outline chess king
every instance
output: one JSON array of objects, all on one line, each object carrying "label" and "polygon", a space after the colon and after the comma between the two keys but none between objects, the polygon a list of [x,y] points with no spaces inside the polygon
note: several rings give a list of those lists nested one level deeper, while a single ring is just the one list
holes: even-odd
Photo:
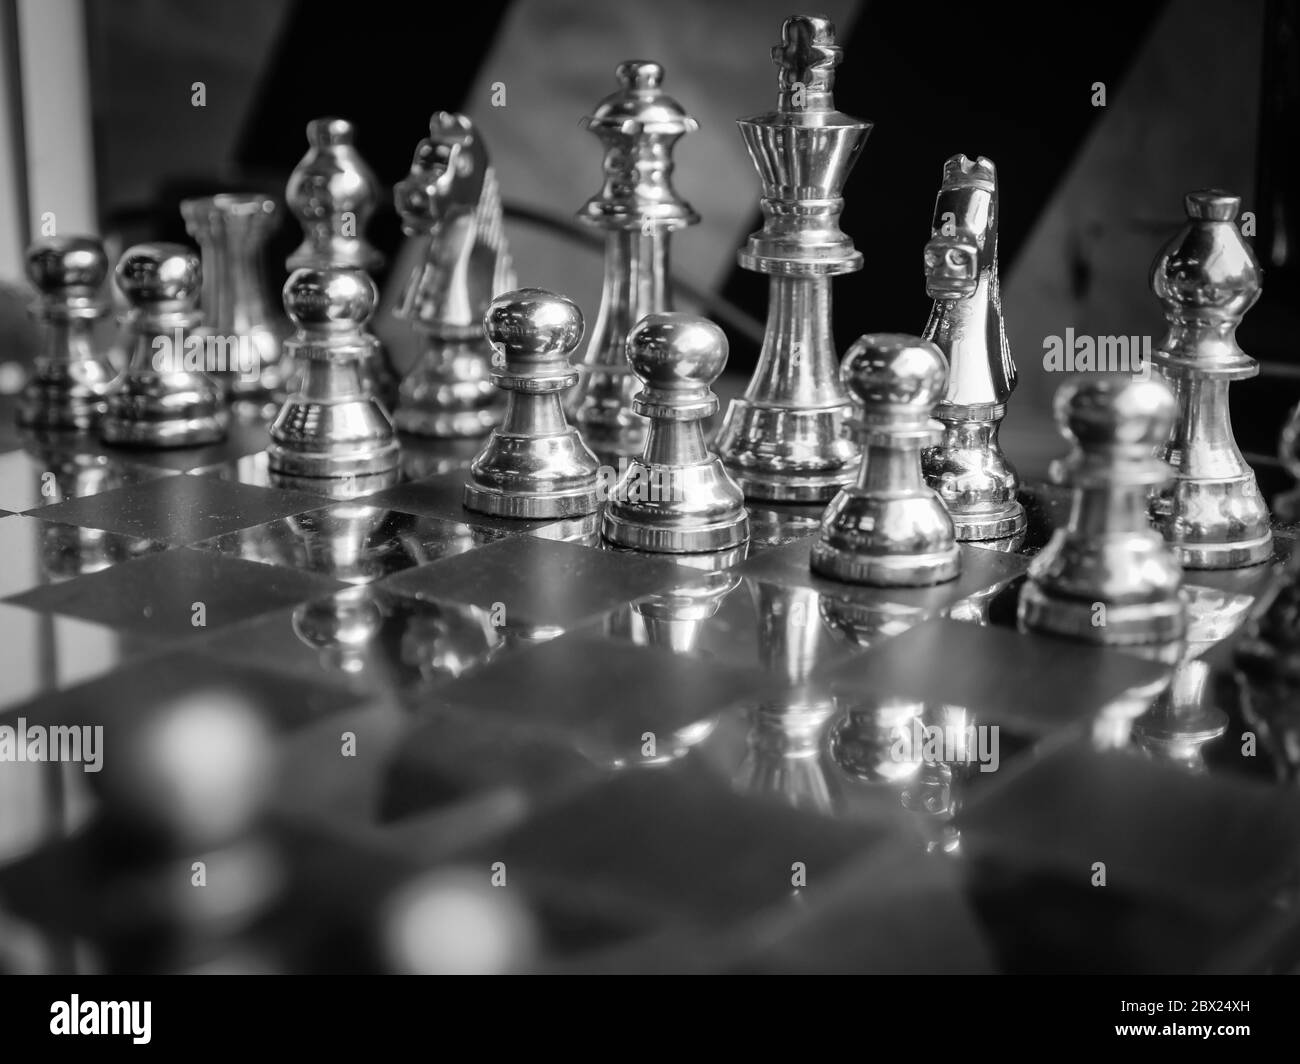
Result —
[{"label": "chess king", "polygon": [[944,429],[941,442],[921,452],[925,479],[939,495],[952,515],[959,540],[988,541],[1016,535],[1026,527],[1025,511],[1017,498],[1018,476],[998,443],[998,430],[1017,379],[1003,323],[997,258],[998,194],[995,164],[982,156],[973,161],[960,153],[946,161],[924,258],[927,294],[935,300],[923,337],[937,345],[949,361],[949,373],[943,395],[933,413]]}]

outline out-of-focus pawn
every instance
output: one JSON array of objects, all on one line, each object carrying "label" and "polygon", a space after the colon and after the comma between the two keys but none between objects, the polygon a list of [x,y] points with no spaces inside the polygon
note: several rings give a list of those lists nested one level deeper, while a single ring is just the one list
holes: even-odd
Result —
[{"label": "out-of-focus pawn", "polygon": [[110,393],[101,429],[102,438],[109,444],[159,448],[192,446],[220,441],[226,434],[229,416],[220,387],[203,371],[185,367],[206,364],[206,345],[194,329],[201,319],[197,309],[201,280],[200,260],[190,249],[178,244],[159,243],[134,246],[124,254],[115,271],[116,281],[130,307],[125,322],[128,363],[124,376]]},{"label": "out-of-focus pawn", "polygon": [[383,256],[367,241],[364,232],[379,199],[379,185],[373,172],[354,146],[354,128],[351,122],[334,116],[311,120],[306,129],[309,150],[291,174],[285,195],[288,206],[298,219],[304,231],[304,241],[285,263],[290,270],[305,268],[346,267],[373,270],[383,265]]},{"label": "out-of-focus pawn", "polygon": [[1154,453],[1156,447],[1167,435],[1176,410],[1172,393],[1159,379],[1096,380],[1064,386],[1054,403],[1060,429],[1077,447],[1079,457],[1070,471],[1074,496],[1068,525],[1058,530],[1032,563],[1019,599],[1018,616],[1020,627],[1105,645],[1168,644],[1184,636],[1188,614],[1181,594],[1182,570],[1174,550],[1148,522],[1144,504],[1151,490],[1166,485],[1173,473]]},{"label": "out-of-focus pawn", "polygon": [[1155,367],[1175,391],[1177,415],[1161,456],[1175,468],[1175,478],[1151,499],[1151,518],[1176,550],[1183,566],[1196,569],[1234,568],[1263,562],[1272,556],[1270,516],[1253,474],[1237,447],[1232,431],[1228,393],[1230,382],[1257,376],[1259,363],[1242,351],[1235,338],[1236,327],[1261,293],[1261,272],[1254,254],[1235,224],[1241,198],[1219,190],[1191,192],[1184,200],[1188,221],[1157,257],[1151,272],[1152,290],[1163,305],[1169,331],[1151,357]]},{"label": "out-of-focus pawn", "polygon": [[938,346],[917,337],[898,334],[869,334],[860,338],[844,357],[840,370],[843,383],[861,404],[861,413],[849,423],[864,451],[856,484],[840,490],[822,518],[820,538],[810,554],[812,571],[832,579],[873,586],[926,586],[954,579],[960,572],[961,561],[954,523],[937,493],[924,482],[921,465],[921,447],[937,438],[939,428],[929,415],[944,387],[948,366]]},{"label": "out-of-focus pawn", "polygon": [[268,466],[273,473],[291,477],[332,478],[365,477],[398,469],[399,446],[391,419],[380,402],[363,387],[360,367],[379,342],[365,329],[379,297],[373,282],[360,269],[297,269],[284,287],[284,307],[298,331],[285,345],[286,355],[301,366],[298,390],[287,399],[271,427]]},{"label": "out-of-focus pawn", "polygon": [[[1278,452],[1281,463],[1294,480],[1300,482],[1300,404],[1297,404],[1291,411],[1280,433]],[[1273,501],[1273,511],[1278,521],[1288,524],[1300,523],[1300,483],[1298,483],[1286,491],[1279,494]]]},{"label": "out-of-focus pawn", "polygon": [[93,333],[95,322],[107,314],[107,303],[98,295],[107,275],[107,259],[101,242],[95,238],[78,236],[42,240],[29,248],[26,259],[27,276],[39,293],[31,312],[42,327],[43,347],[35,362],[35,373],[23,392],[18,409],[19,424],[30,429],[85,430],[95,427],[106,410],[106,395],[116,375],[104,351],[97,349]]},{"label": "out-of-focus pawn", "polygon": [[599,506],[599,462],[565,418],[560,395],[575,384],[579,376],[569,359],[581,340],[584,324],[580,309],[568,298],[540,289],[530,288],[504,293],[491,301],[484,319],[484,330],[495,352],[493,382],[507,392],[506,414],[471,465],[463,501],[467,509],[500,517],[524,519],[559,518],[595,512]]},{"label": "out-of-focus pawn", "polygon": [[744,543],[750,534],[743,493],[705,443],[704,422],[718,410],[718,401],[710,387],[725,368],[729,348],[724,332],[711,321],[681,313],[664,312],[647,315],[633,329],[627,338],[627,357],[642,386],[631,409],[648,420],[649,429],[642,457],[633,459],[612,492],[603,520],[603,536],[617,545],[655,552],[688,553],[722,550]]}]

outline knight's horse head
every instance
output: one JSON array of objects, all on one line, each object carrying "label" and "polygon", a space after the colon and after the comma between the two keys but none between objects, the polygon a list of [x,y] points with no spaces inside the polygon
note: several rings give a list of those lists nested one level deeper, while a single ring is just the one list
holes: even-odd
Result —
[{"label": "knight's horse head", "polygon": [[413,234],[427,233],[451,217],[475,210],[483,193],[488,167],[488,160],[482,139],[472,121],[463,114],[439,111],[430,119],[430,135],[418,143],[408,175],[394,187],[394,200],[407,232]]},{"label": "knight's horse head", "polygon": [[981,270],[992,267],[996,251],[996,171],[993,163],[982,156],[974,161],[959,153],[945,163],[942,186],[936,200],[931,237],[925,248],[925,270],[928,296],[940,300],[969,299],[977,291]]}]

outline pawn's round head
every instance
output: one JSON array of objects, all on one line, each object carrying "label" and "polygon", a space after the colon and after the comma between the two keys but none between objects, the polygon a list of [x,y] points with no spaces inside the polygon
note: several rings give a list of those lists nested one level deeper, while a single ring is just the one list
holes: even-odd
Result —
[{"label": "pawn's round head", "polygon": [[866,407],[910,408],[927,413],[939,397],[946,383],[948,367],[945,357],[936,345],[910,334],[866,334],[852,345],[842,361],[841,379],[850,392]]},{"label": "pawn's round head", "polygon": [[199,256],[185,245],[166,243],[139,244],[127,250],[118,263],[115,274],[118,287],[132,306],[158,311],[192,311],[197,304],[201,287],[201,268]]},{"label": "pawn's round head", "polygon": [[105,282],[108,268],[107,259],[102,243],[96,238],[86,236],[53,237],[34,243],[26,253],[26,269],[28,278],[38,291],[47,295],[61,294],[93,296]]},{"label": "pawn's round head", "polygon": [[1262,276],[1257,259],[1235,224],[1241,202],[1239,196],[1212,189],[1189,193],[1185,199],[1187,223],[1157,256],[1151,271],[1151,289],[1171,313],[1181,316],[1206,317],[1216,320],[1234,320],[1244,314],[1260,296]]},{"label": "pawn's round head", "polygon": [[576,348],[583,335],[584,321],[579,307],[570,298],[537,288],[526,288],[502,294],[491,301],[484,316],[485,333],[493,348],[510,357],[529,359],[563,358]]},{"label": "pawn's round head", "polygon": [[722,329],[707,319],[684,313],[665,312],[648,314],[631,330],[627,340],[627,352],[633,371],[647,387],[662,391],[697,391],[712,384],[725,368],[728,355],[728,341]]},{"label": "pawn's round head", "polygon": [[1170,388],[1160,379],[1153,377],[1146,380],[1103,378],[1066,385],[1059,389],[1054,402],[1056,420],[1064,433],[1078,441],[1083,450],[1122,448],[1148,457],[1154,448],[1166,440],[1176,414],[1176,401]]},{"label": "pawn's round head", "polygon": [[330,116],[315,119],[309,122],[306,129],[306,136],[310,147],[318,149],[354,144],[354,126],[348,119]]},{"label": "pawn's round head", "polygon": [[300,329],[315,332],[350,332],[361,329],[372,315],[378,300],[378,291],[366,271],[344,268],[315,269],[302,267],[289,276],[283,290],[283,302],[286,313]]}]

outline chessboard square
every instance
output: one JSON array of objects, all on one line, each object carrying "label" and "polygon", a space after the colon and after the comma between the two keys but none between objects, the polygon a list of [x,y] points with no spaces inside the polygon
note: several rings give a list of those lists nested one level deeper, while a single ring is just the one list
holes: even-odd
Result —
[{"label": "chessboard square", "polygon": [[64,583],[40,587],[11,597],[8,601],[39,611],[78,617],[124,631],[177,640],[200,639],[207,631],[344,587],[342,583],[312,574],[269,567],[212,553],[180,548],[157,553]]},{"label": "chessboard square", "polygon": [[57,583],[88,574],[168,548],[166,544],[152,540],[40,519],[36,517],[20,515],[0,523],[0,554],[5,560],[0,569],[0,597],[6,597],[43,585]]},{"label": "chessboard square", "polygon": [[493,532],[477,531],[464,525],[357,502],[341,502],[241,529],[191,544],[192,549],[210,551],[252,562],[300,569],[354,584],[369,583],[416,566],[424,565],[472,550],[498,538]]},{"label": "chessboard square", "polygon": [[1143,892],[1174,899],[1222,918],[1269,893],[1300,866],[1300,795],[1228,776],[1208,776],[1153,762],[1129,750],[1098,751],[1074,742],[984,791],[959,814],[957,821],[968,853],[1069,874],[1080,884],[1090,883],[1099,863],[1104,864],[1106,888]]},{"label": "chessboard square", "polygon": [[62,503],[48,508],[39,515],[45,519],[154,539],[180,546],[191,544],[226,533],[320,507],[323,501],[316,495],[280,490],[268,490],[208,477],[168,476],[103,494]]},{"label": "chessboard square", "polygon": [[29,444],[29,449],[16,450],[0,456],[0,503],[5,509],[19,513],[42,510],[61,503],[102,494],[120,488],[174,475],[171,471],[151,468],[96,452],[82,452],[70,446],[52,446],[48,449]]},{"label": "chessboard square", "polygon": [[463,556],[434,563],[387,578],[386,587],[422,597],[469,603],[499,613],[508,629],[569,629],[634,598],[699,579],[699,573],[666,560],[642,556],[632,557],[570,543],[529,536],[511,536]]}]

